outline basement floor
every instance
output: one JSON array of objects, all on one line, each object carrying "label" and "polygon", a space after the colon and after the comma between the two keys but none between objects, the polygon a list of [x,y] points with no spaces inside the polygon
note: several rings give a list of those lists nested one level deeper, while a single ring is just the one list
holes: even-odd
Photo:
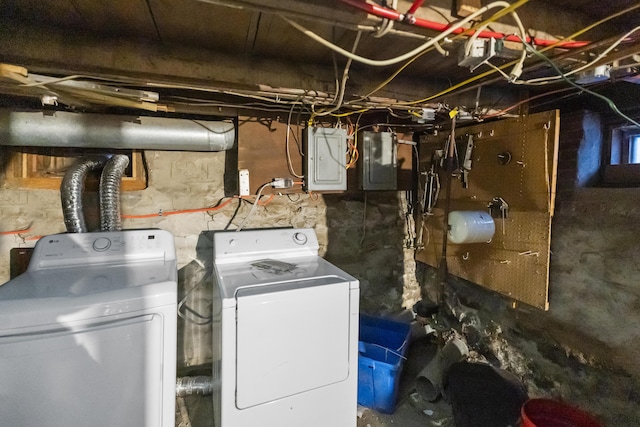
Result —
[{"label": "basement floor", "polygon": [[[524,380],[529,397],[548,397],[564,401],[574,406],[585,409],[607,427],[627,427],[640,425],[640,384],[631,375],[584,363],[570,356],[556,352],[542,351],[543,345],[517,337],[510,337],[518,348],[505,348],[505,340],[500,344],[502,348],[494,349],[496,354],[501,353],[490,363],[495,366],[502,366]],[[420,398],[415,389],[417,375],[436,353],[436,345],[433,339],[422,338],[411,343],[400,379],[396,411],[392,414],[384,414],[368,408],[359,407],[357,427],[411,427],[415,426],[456,427],[452,406],[442,398],[434,402],[429,402]],[[176,400],[176,427],[213,427],[211,396],[187,396]],[[485,422],[472,427],[510,427],[505,425],[489,425]],[[522,352],[526,352],[527,356],[515,357]],[[318,411],[325,410],[319,401]],[[469,427],[473,424],[464,424]]]},{"label": "basement floor", "polygon": [[[396,409],[393,414],[386,414],[367,408],[359,406],[357,427],[401,427],[422,426],[455,427],[450,404],[441,399],[433,403],[419,399],[415,399],[415,379],[418,374],[434,355],[436,346],[429,341],[413,342],[409,350],[408,357],[404,365],[398,390],[398,400]],[[182,398],[177,398],[176,407],[176,427],[213,427],[211,396],[186,396]],[[317,410],[321,410],[322,406],[319,402]]]}]

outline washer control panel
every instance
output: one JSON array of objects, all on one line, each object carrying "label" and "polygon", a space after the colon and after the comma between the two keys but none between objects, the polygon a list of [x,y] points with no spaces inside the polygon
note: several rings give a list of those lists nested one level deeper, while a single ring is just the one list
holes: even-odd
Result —
[{"label": "washer control panel", "polygon": [[72,266],[87,264],[114,263],[136,261],[143,261],[175,259],[175,248],[173,236],[169,232],[162,230],[127,230],[123,231],[59,234],[42,237],[37,243],[28,270]]}]

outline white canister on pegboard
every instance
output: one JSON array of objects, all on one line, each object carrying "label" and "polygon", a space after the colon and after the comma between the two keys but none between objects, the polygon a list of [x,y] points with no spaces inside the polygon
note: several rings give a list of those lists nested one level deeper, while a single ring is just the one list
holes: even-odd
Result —
[{"label": "white canister on pegboard", "polygon": [[495,232],[495,224],[493,219],[489,213],[484,211],[453,211],[449,213],[448,220],[449,229],[448,232],[448,240],[452,243],[458,244],[471,243],[486,243],[491,241]]}]

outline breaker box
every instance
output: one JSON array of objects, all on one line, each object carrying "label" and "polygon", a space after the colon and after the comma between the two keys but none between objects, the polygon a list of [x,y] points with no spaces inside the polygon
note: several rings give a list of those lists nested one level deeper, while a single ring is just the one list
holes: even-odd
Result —
[{"label": "breaker box", "polygon": [[397,190],[397,148],[393,133],[389,132],[371,132],[365,131],[360,134],[361,150],[359,187],[363,190]]},{"label": "breaker box", "polygon": [[346,159],[347,149],[347,137],[346,130],[337,128],[308,127],[304,132],[304,158],[305,191],[345,191],[347,187]]}]

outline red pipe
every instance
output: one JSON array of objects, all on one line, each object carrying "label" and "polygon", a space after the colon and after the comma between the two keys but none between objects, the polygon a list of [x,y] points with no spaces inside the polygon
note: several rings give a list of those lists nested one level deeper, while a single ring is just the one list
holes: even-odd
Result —
[{"label": "red pipe", "polygon": [[[345,3],[358,8],[370,14],[395,21],[406,22],[417,26],[423,28],[439,32],[445,31],[451,27],[451,25],[413,17],[409,20],[405,19],[405,15],[401,14],[394,10],[359,0],[339,0]],[[554,45],[559,48],[579,48],[587,45],[591,42],[583,41],[574,41],[558,42],[554,40],[540,39],[532,39],[527,36],[527,42],[544,47]],[[502,33],[490,31],[482,31],[478,36],[482,38],[489,38],[502,39],[515,42],[520,42],[520,38],[514,35],[506,36]],[[462,28],[458,28],[451,33],[454,34],[460,34],[466,32],[470,35],[474,35],[474,30],[469,30]],[[411,7],[410,12],[416,5],[416,10],[423,1],[416,0]]]}]

